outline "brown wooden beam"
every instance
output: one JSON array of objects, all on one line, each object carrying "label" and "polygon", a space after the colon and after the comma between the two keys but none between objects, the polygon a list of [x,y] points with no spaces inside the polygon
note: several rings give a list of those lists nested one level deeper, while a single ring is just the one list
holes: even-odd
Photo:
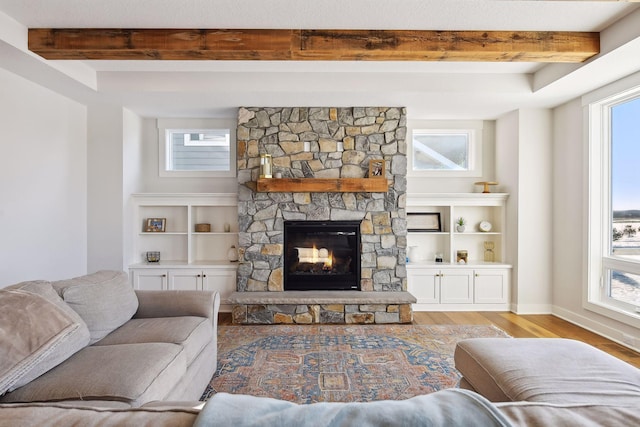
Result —
[{"label": "brown wooden beam", "polygon": [[188,29],[29,29],[29,49],[47,59],[138,60],[323,60],[424,61],[543,62],[582,62],[599,53],[599,33],[587,32],[479,31],[350,30]]}]

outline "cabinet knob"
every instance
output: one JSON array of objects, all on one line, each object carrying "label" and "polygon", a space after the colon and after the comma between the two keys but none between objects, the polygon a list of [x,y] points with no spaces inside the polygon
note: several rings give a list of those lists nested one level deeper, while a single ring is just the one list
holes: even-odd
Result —
[{"label": "cabinet knob", "polygon": [[477,272],[475,275],[475,277],[479,277],[480,276]]},{"label": "cabinet knob", "polygon": [[203,274],[202,276],[203,278],[207,277],[206,274]]},{"label": "cabinet knob", "polygon": [[162,277],[166,277],[167,275],[166,274],[162,274]]},{"label": "cabinet knob", "polygon": [[196,277],[201,277],[200,273],[199,275],[198,273]]}]

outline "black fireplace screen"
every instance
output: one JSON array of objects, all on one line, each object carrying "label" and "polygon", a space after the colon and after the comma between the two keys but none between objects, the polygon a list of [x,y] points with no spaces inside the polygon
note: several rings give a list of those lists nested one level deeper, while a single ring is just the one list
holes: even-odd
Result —
[{"label": "black fireplace screen", "polygon": [[284,265],[284,290],[360,290],[360,221],[284,221],[284,244],[285,248]]}]

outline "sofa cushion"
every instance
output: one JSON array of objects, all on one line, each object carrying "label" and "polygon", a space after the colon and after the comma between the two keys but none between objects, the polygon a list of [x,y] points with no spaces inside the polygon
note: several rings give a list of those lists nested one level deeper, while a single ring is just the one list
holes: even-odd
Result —
[{"label": "sofa cushion", "polygon": [[154,318],[132,319],[94,345],[105,345],[159,342],[178,344],[184,347],[187,360],[187,367],[199,355],[204,347],[213,340],[213,328],[210,319],[199,317],[190,316],[186,317]]},{"label": "sofa cushion", "polygon": [[35,372],[39,374],[55,366],[55,360],[47,357],[79,327],[66,313],[53,303],[38,295],[20,290],[1,290],[0,295],[0,356],[0,395],[15,388],[24,377]]},{"label": "sofa cushion", "polygon": [[634,405],[627,406],[586,404],[560,405],[547,403],[531,402],[503,402],[495,405],[505,417],[515,426],[529,427],[534,426],[570,426],[591,427],[614,426],[640,426],[640,405]]},{"label": "sofa cushion", "polygon": [[[6,290],[20,290],[38,295],[53,303],[71,319],[78,327],[55,345],[38,364],[34,365],[31,370],[25,373],[9,390],[10,391],[26,384],[53,367],[59,364],[81,349],[88,345],[90,338],[89,331],[85,323],[80,316],[67,305],[55,291],[50,282],[46,281],[39,280],[19,283],[3,289]],[[38,324],[45,319],[43,315],[38,318]]]},{"label": "sofa cushion", "polygon": [[92,274],[61,281],[53,282],[53,286],[68,305],[80,315],[87,325],[91,336],[90,344],[96,342],[132,318],[138,307],[138,302],[135,292],[130,284],[126,273],[118,271],[100,271]]},{"label": "sofa cushion", "polygon": [[65,362],[26,385],[0,398],[1,402],[28,402],[70,400],[109,400],[124,401],[135,407],[154,400],[163,400],[186,372],[186,356],[181,346],[167,343],[146,343],[142,344],[127,344],[107,346],[89,346],[78,352]]},{"label": "sofa cushion", "polygon": [[63,403],[27,403],[23,404],[0,404],[0,425],[4,425],[3,420],[8,421],[11,427],[58,426],[109,427],[133,426],[138,427],[191,427],[199,412],[199,409],[178,403],[157,408],[114,409],[82,406],[72,407]]},{"label": "sofa cushion", "polygon": [[640,370],[590,345],[574,340],[554,338],[519,338],[515,339],[495,338],[479,338],[460,341],[456,347],[454,357],[456,367],[474,390],[493,401],[530,401],[560,404],[600,404],[623,405],[640,403]]}]

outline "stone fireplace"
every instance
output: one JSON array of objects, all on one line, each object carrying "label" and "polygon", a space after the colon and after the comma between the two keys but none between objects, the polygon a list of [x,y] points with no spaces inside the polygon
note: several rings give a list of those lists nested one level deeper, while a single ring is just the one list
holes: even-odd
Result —
[{"label": "stone fireplace", "polygon": [[[398,304],[398,294],[406,294],[406,126],[406,112],[404,108],[384,107],[332,107],[269,108],[239,108],[237,135],[239,240],[240,259],[234,317],[235,323],[305,323],[347,321],[366,323],[375,318],[400,320],[401,309],[410,313],[410,304]],[[307,294],[292,300],[290,290],[285,288],[285,278],[289,284],[292,252],[284,246],[285,224],[304,224],[325,223],[325,230],[333,230],[334,225],[344,221],[358,224],[359,246],[358,259],[350,259],[350,266],[357,265],[355,291],[343,290],[342,296],[326,300],[327,294]],[[258,191],[260,154],[271,154],[273,161],[273,173],[285,179],[296,178],[291,182],[315,178],[335,180],[337,186],[321,192],[298,191],[294,183],[285,191]],[[318,276],[330,279],[332,275],[344,270],[346,259],[339,260],[343,265],[338,268],[322,265],[307,257],[320,256],[328,259],[328,249],[321,245],[314,252],[312,242],[298,242],[295,257],[304,257],[296,276],[311,277],[315,269]],[[347,192],[339,190],[341,179],[368,178],[371,160],[384,163],[383,173],[388,185],[388,192],[355,191]],[[338,310],[343,316],[332,314],[322,316],[323,310]],[[336,304],[313,304],[318,301],[328,301]],[[376,315],[382,311],[396,315]],[[380,302],[374,306],[363,301]],[[359,316],[346,316],[346,311]]]}]

